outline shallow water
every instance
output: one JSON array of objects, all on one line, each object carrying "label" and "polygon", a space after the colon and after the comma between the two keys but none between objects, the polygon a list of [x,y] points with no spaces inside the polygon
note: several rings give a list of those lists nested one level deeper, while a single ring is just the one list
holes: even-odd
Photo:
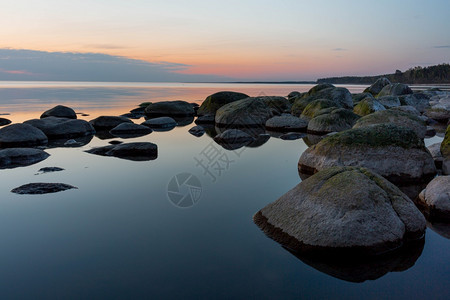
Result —
[{"label": "shallow water", "polygon": [[[152,161],[138,162],[94,155],[82,152],[95,146],[107,145],[109,141],[94,137],[89,144],[80,148],[57,148],[47,150],[51,157],[32,166],[0,171],[0,294],[0,298],[178,298],[319,298],[416,299],[421,298],[448,299],[450,279],[449,226],[433,226],[441,235],[428,228],[423,248],[402,258],[403,264],[396,259],[348,268],[320,262],[303,262],[264,235],[252,221],[253,214],[285,193],[300,182],[297,167],[298,158],[307,147],[303,140],[289,141],[271,138],[263,146],[228,151],[215,144],[209,136],[195,137],[187,132],[193,124],[165,132],[154,132],[146,136],[125,141],[148,141],[158,145],[158,158]],[[179,99],[200,102],[208,95],[220,90],[231,90],[244,92],[252,96],[265,95],[286,95],[293,90],[306,91],[312,86],[276,85],[175,84],[92,84],[30,83],[17,85],[0,85],[0,113],[11,113],[6,117],[16,122],[39,117],[41,113],[57,104],[67,105],[91,116],[82,118],[89,120],[101,115],[118,115],[127,112],[141,102]],[[194,191],[195,203],[188,208],[177,207],[168,195],[172,178],[181,173],[193,174],[200,182]],[[44,195],[18,195],[10,193],[11,189],[30,182],[61,182],[73,185],[79,189]],[[206,154],[215,152],[222,161],[206,170],[198,165],[198,161],[207,162]],[[35,175],[41,167],[63,167],[64,171]],[[360,284],[336,278],[346,273],[358,279],[368,279]],[[363,86],[348,86],[352,92],[363,91]],[[436,137],[426,141],[430,144],[443,138]],[[180,193],[189,193],[185,188]]]}]

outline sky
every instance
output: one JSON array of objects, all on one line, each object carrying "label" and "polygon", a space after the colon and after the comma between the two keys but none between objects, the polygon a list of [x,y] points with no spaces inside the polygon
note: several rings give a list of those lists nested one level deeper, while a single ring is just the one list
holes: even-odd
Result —
[{"label": "sky", "polygon": [[43,0],[0,0],[0,80],[51,80],[62,76],[66,80],[104,80],[133,81],[140,78],[144,81],[156,81],[291,80],[311,80],[332,76],[387,74],[399,69],[404,71],[412,67],[450,62],[450,0],[333,1],[329,0],[304,1],[278,0],[203,1],[197,0],[182,1],[176,0],[155,1],[149,0],[88,0],[69,1]]}]

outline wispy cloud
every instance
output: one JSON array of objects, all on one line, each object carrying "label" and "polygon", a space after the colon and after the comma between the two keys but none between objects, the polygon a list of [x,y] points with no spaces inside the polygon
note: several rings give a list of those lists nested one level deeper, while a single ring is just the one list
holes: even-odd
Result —
[{"label": "wispy cloud", "polygon": [[187,72],[192,66],[184,64],[164,61],[156,62],[151,62],[123,57],[97,53],[52,52],[28,50],[6,49],[0,49],[0,58],[1,62],[0,75],[0,80],[47,80],[51,81],[55,80],[60,81],[126,81],[145,82],[154,81],[158,82],[165,81],[218,81],[229,80],[229,78],[214,75],[188,74]]},{"label": "wispy cloud", "polygon": [[348,51],[348,49],[342,48],[336,48],[332,49],[332,51]]},{"label": "wispy cloud", "polygon": [[435,46],[432,48],[439,49],[446,48],[450,48],[450,45],[438,45],[440,46]]}]

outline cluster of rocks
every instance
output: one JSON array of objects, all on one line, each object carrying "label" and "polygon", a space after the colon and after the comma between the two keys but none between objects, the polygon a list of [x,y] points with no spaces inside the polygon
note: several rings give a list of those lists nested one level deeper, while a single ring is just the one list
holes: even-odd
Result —
[{"label": "cluster of rocks", "polygon": [[[289,119],[289,124],[299,124],[301,119],[306,125],[306,132],[324,135],[301,154],[298,164],[298,169],[303,181],[276,201],[268,205],[255,214],[254,221],[267,235],[297,254],[320,253],[370,256],[396,251],[402,246],[423,238],[427,226],[423,212],[431,220],[448,221],[450,214],[450,165],[450,130],[448,125],[443,143],[433,146],[433,152],[425,147],[424,138],[436,133],[426,125],[441,122],[445,124],[449,123],[450,93],[434,89],[415,93],[406,84],[392,83],[383,77],[362,93],[353,95],[345,89],[328,84],[319,84],[306,93],[292,92],[287,99],[292,104],[290,114],[267,117],[265,126],[272,130],[278,127],[273,125],[280,118]],[[235,101],[225,109],[218,108],[215,121],[222,121],[224,113],[235,115],[230,109],[249,99]],[[257,112],[258,117],[266,117],[267,112],[263,112],[262,106],[259,102]],[[404,186],[411,184],[421,188],[410,193]],[[424,190],[416,197],[425,185]]]}]

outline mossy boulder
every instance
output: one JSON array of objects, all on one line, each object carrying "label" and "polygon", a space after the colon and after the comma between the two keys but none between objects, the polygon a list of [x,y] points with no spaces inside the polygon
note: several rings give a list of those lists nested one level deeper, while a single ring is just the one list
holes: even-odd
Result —
[{"label": "mossy boulder", "polygon": [[388,110],[380,111],[364,116],[355,123],[354,128],[358,128],[372,126],[378,124],[393,124],[409,128],[415,132],[419,138],[423,139],[426,135],[427,129],[425,122],[418,117],[408,113],[402,111],[389,109]]},{"label": "mossy boulder", "polygon": [[330,88],[334,88],[336,87],[332,84],[327,83],[324,83],[316,85],[310,89],[307,93],[308,96],[313,95],[317,93],[322,90]]},{"label": "mossy boulder", "polygon": [[300,118],[307,120],[309,120],[319,115],[319,112],[324,109],[332,107],[336,108],[336,106],[335,102],[330,100],[324,99],[319,99],[311,102],[306,106],[301,115]]},{"label": "mossy boulder", "polygon": [[273,109],[267,105],[267,103],[260,97],[250,97],[227,104],[218,109],[216,113],[215,120],[216,125],[226,127],[251,127],[253,126],[260,127],[264,126],[267,120],[274,116]]},{"label": "mossy boulder", "polygon": [[430,118],[441,123],[446,123],[449,121],[450,117],[450,106],[446,107],[447,106],[436,105],[426,110],[424,114],[425,115]]},{"label": "mossy boulder", "polygon": [[214,116],[219,108],[226,104],[231,103],[238,100],[244,99],[250,97],[243,93],[228,91],[221,91],[208,96],[203,102],[197,112],[198,116],[210,115]]},{"label": "mossy boulder", "polygon": [[391,84],[384,86],[377,96],[378,99],[378,97],[389,96],[399,96],[403,95],[412,94],[413,92],[409,86],[405,84],[401,83],[393,83],[395,84]]},{"label": "mossy boulder", "polygon": [[307,132],[311,134],[326,134],[332,132],[337,132],[345,130],[352,128],[355,123],[360,117],[349,110],[341,108],[333,110],[329,113],[319,115],[310,120],[307,128]]},{"label": "mossy boulder", "polygon": [[378,97],[377,100],[379,102],[387,109],[400,106],[401,104],[398,96],[384,96],[382,97]]},{"label": "mossy boulder", "polygon": [[389,110],[400,111],[416,116],[417,117],[418,117],[422,116],[421,115],[419,111],[413,106],[407,105],[402,106],[394,107]]},{"label": "mossy boulder", "polygon": [[261,97],[256,97],[261,99],[265,102],[267,106],[271,108],[273,113],[276,115],[281,115],[281,114],[286,112],[290,112],[290,111],[292,104],[285,97],[275,96],[259,96]]},{"label": "mossy boulder", "polygon": [[254,221],[268,236],[279,242],[284,246],[297,252],[313,253],[375,255],[394,250],[403,245],[406,241],[415,240],[423,238],[426,227],[426,222],[423,216],[410,199],[395,186],[383,178],[368,169],[359,167],[332,167],[324,170],[305,180],[274,202],[268,205],[255,214]]},{"label": "mossy boulder", "polygon": [[374,98],[365,98],[359,102],[354,106],[353,111],[356,114],[360,116],[365,116],[375,112],[385,110],[386,108],[378,101]]},{"label": "mossy boulder", "polygon": [[436,174],[436,168],[433,159],[424,144],[423,139],[419,138],[413,130],[392,124],[379,124],[371,126],[351,129],[326,137],[322,141],[303,152],[298,162],[299,172],[310,174],[334,166],[352,166],[365,167],[372,170],[393,182],[404,183],[427,181]]},{"label": "mossy boulder", "polygon": [[342,108],[353,109],[353,102],[352,97],[350,93],[346,88],[337,87],[329,87],[317,90],[308,92],[308,94],[296,100],[292,106],[291,113],[296,116],[300,116],[303,111],[309,103],[315,100],[322,99],[330,100],[334,102],[336,107]]},{"label": "mossy boulder", "polygon": [[374,96],[370,93],[366,92],[362,92],[364,93],[352,94],[352,96],[353,104],[355,105],[361,101],[367,99],[374,99]]},{"label": "mossy boulder", "polygon": [[383,77],[381,78],[380,78],[374,83],[369,87],[364,90],[365,93],[369,93],[375,96],[375,95],[379,94],[384,87],[391,84],[391,83],[387,78]]},{"label": "mossy boulder", "polygon": [[193,107],[190,103],[180,100],[176,100],[174,101],[165,101],[153,103],[145,108],[145,112],[147,116],[156,116],[154,117],[163,116],[192,116],[196,113]]}]

